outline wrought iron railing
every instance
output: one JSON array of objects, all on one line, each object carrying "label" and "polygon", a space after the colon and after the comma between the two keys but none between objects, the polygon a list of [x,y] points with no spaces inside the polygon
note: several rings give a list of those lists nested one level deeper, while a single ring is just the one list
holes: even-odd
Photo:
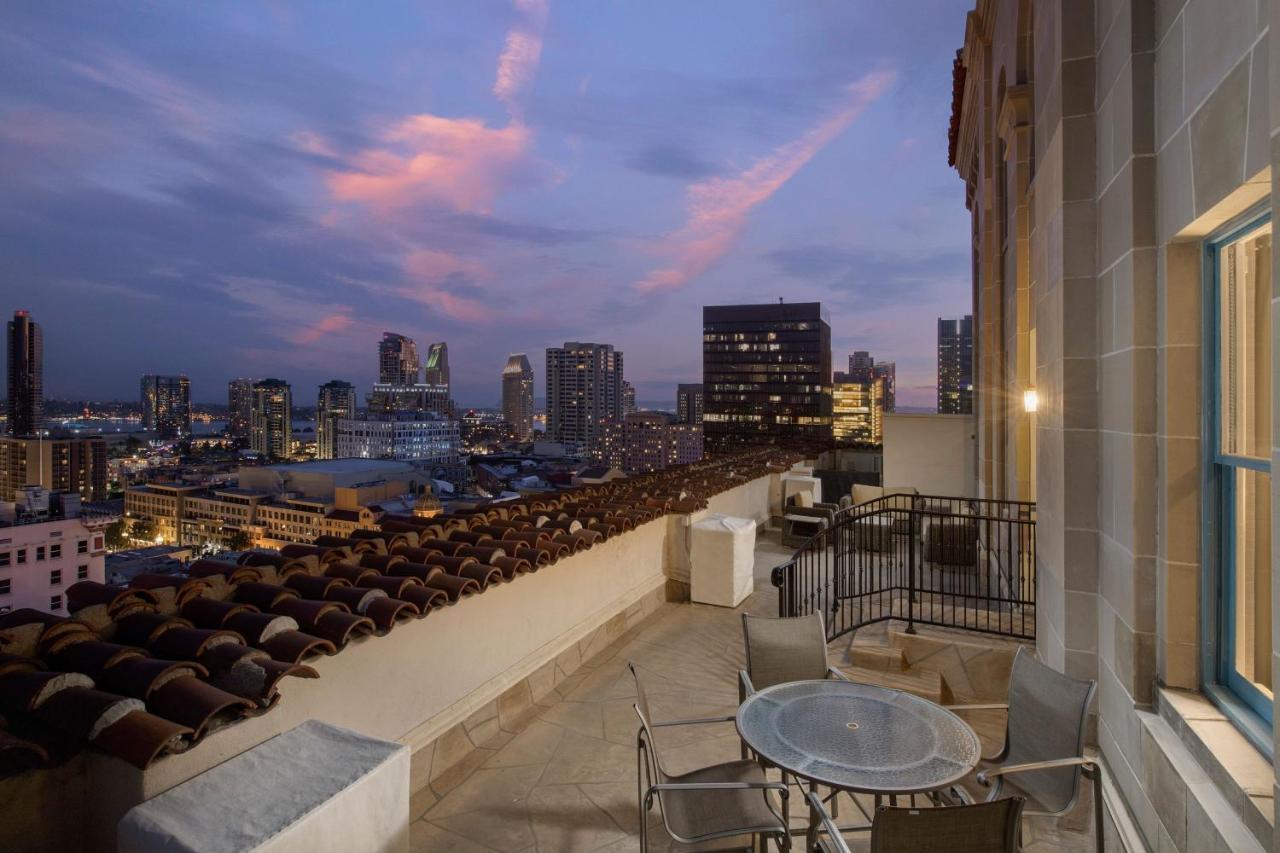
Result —
[{"label": "wrought iron railing", "polygon": [[917,623],[959,628],[1031,640],[1035,635],[1036,570],[1036,510],[1035,503],[937,496],[889,495],[833,513],[828,525],[805,542],[788,561],[773,570],[772,581],[779,593],[779,616],[797,616],[820,611],[825,617],[829,640],[871,623],[892,619],[907,621],[911,633]]}]

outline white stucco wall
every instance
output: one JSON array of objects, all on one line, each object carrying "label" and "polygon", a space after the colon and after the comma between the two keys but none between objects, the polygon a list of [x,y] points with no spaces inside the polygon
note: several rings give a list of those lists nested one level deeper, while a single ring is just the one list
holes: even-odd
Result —
[{"label": "white stucco wall", "polygon": [[[130,808],[310,718],[408,745],[415,753],[641,600],[659,593],[669,576],[688,575],[688,519],[703,515],[662,517],[557,563],[412,622],[399,624],[388,636],[358,639],[335,656],[309,661],[321,676],[317,679],[286,678],[281,684],[281,702],[270,712],[211,734],[190,752],[165,757],[143,772],[107,755],[89,750],[76,760],[84,765],[84,802],[75,812],[84,828],[85,849],[111,849],[118,821]],[[778,479],[776,475],[760,477],[710,499],[708,511],[760,520],[768,519]],[[0,821],[0,850],[7,836],[31,839],[49,832],[39,824],[28,824],[22,835],[13,821]],[[0,800],[22,794],[25,779],[35,781],[36,773],[0,782]],[[64,842],[32,849],[66,849]]]},{"label": "white stucco wall", "polygon": [[913,486],[923,494],[954,496],[974,496],[976,486],[974,472],[974,423],[972,415],[904,414],[890,414],[885,416],[883,447],[883,484],[887,486]]}]

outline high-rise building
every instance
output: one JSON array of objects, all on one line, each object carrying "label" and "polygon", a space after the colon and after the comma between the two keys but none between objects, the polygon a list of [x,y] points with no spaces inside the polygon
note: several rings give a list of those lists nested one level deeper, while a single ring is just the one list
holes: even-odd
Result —
[{"label": "high-rise building", "polygon": [[871,382],[874,366],[874,361],[869,351],[856,351],[849,356],[848,363],[849,368],[847,376],[847,382]]},{"label": "high-rise building", "polygon": [[50,491],[78,493],[85,502],[107,500],[107,475],[106,442],[102,436],[0,437],[0,501],[13,501],[16,493],[28,486],[40,486]]},{"label": "high-rise building", "polygon": [[883,440],[883,421],[887,383],[883,377],[867,383],[853,382],[836,383],[833,387],[833,439],[838,442],[864,444],[881,444]]},{"label": "high-rise building", "polygon": [[421,370],[419,358],[415,342],[411,338],[392,332],[384,332],[378,348],[379,356],[379,383],[391,385],[413,385],[418,384]]},{"label": "high-rise building", "polygon": [[142,423],[144,430],[155,432],[159,438],[171,439],[191,435],[191,408],[188,376],[182,375],[166,376],[149,374],[142,377],[140,398],[142,413]]},{"label": "high-rise building", "polygon": [[517,441],[525,442],[533,440],[533,420],[534,376],[529,360],[524,353],[510,355],[502,374],[502,404],[503,418],[512,430]]},{"label": "high-rise building", "polygon": [[884,412],[893,413],[896,409],[896,362],[878,361],[873,368],[873,380],[884,380]]},{"label": "high-rise building", "polygon": [[750,305],[710,306],[703,307],[704,444],[707,455],[729,452],[743,447],[805,438],[823,444],[830,442],[832,420],[830,330],[820,303],[770,303]]},{"label": "high-rise building", "polygon": [[641,411],[630,413],[619,419],[608,419],[603,422],[592,454],[603,464],[632,474],[660,470],[672,465],[689,463],[702,458],[702,429],[698,425],[678,422],[667,412]]},{"label": "high-rise building", "polygon": [[41,328],[25,310],[18,310],[8,323],[7,354],[7,416],[6,433],[15,436],[33,435],[43,422],[43,388],[42,384],[43,360]]},{"label": "high-rise building", "polygon": [[628,381],[624,379],[622,382],[622,413],[624,416],[632,413],[637,410],[636,393],[634,386]]},{"label": "high-rise building", "polygon": [[246,448],[250,446],[252,433],[253,388],[257,380],[249,378],[238,378],[228,381],[228,414],[227,433],[237,447]]},{"label": "high-rise building", "polygon": [[957,318],[939,318],[937,330],[937,412],[945,414],[971,414],[973,390],[973,345],[972,314]]},{"label": "high-rise building", "polygon": [[321,459],[337,458],[337,422],[341,419],[353,419],[356,415],[356,389],[351,383],[336,379],[319,386],[316,414],[316,458]]},{"label": "high-rise building", "polygon": [[566,342],[563,347],[546,349],[547,417],[547,435],[549,440],[588,448],[598,435],[601,422],[607,418],[621,418],[623,403],[623,353],[606,344]]},{"label": "high-rise building", "polygon": [[677,420],[682,423],[702,423],[703,417],[703,385],[682,383],[677,385]]},{"label": "high-rise building", "polygon": [[423,380],[426,384],[444,386],[447,390],[450,386],[450,376],[447,343],[443,342],[429,344],[427,358],[423,373]]},{"label": "high-rise building", "polygon": [[291,397],[291,386],[283,380],[268,378],[254,383],[251,417],[251,447],[254,452],[273,458],[286,458],[290,455],[292,438]]}]

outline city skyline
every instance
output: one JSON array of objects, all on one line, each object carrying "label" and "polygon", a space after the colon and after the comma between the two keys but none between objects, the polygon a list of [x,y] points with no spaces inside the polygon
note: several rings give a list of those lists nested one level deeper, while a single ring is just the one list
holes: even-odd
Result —
[{"label": "city skyline", "polygon": [[[901,403],[925,403],[933,396],[932,315],[958,314],[968,301],[968,237],[959,184],[942,163],[954,32],[963,25],[964,3],[937,3],[924,15],[874,7],[782,15],[766,4],[743,4],[727,32],[716,10],[669,3],[629,9],[553,1],[421,9],[386,5],[345,32],[340,51],[319,36],[339,28],[321,9],[305,19],[232,4],[204,9],[181,50],[169,36],[187,13],[161,8],[142,13],[31,7],[12,10],[11,44],[0,65],[17,84],[0,96],[0,133],[0,155],[15,168],[0,194],[7,285],[58,340],[74,340],[102,355],[87,366],[49,363],[44,394],[51,398],[131,399],[139,375],[156,372],[188,374],[196,401],[209,401],[235,375],[277,375],[304,389],[338,376],[368,389],[367,340],[390,328],[422,342],[449,341],[456,401],[464,407],[496,403],[494,382],[509,351],[539,352],[564,340],[605,339],[634,354],[629,375],[640,400],[674,399],[676,384],[695,381],[701,304],[818,299],[832,307],[834,348],[867,347],[898,363]],[[603,30],[621,34],[616,50],[603,55],[587,35]],[[514,33],[539,48],[518,59],[503,47]],[[435,156],[448,168],[418,173]]]}]

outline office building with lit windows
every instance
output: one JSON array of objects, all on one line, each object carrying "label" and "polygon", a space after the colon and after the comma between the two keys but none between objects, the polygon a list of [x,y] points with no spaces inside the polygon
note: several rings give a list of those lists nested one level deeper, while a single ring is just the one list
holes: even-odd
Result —
[{"label": "office building with lit windows", "polygon": [[272,377],[254,383],[251,416],[251,450],[270,458],[284,459],[290,455],[292,442],[291,387],[287,382]]},{"label": "office building with lit windows", "polygon": [[937,411],[942,414],[971,414],[973,410],[973,319],[971,315],[957,318],[939,318],[937,324]]},{"label": "office building with lit windows", "polygon": [[868,444],[882,444],[887,382],[882,378],[867,382],[838,382],[833,385],[833,438],[837,443]]},{"label": "office building with lit windows", "polygon": [[316,459],[329,459],[336,458],[336,445],[337,423],[340,419],[351,419],[356,417],[356,390],[351,383],[339,380],[332,380],[319,387],[316,414]]},{"label": "office building with lit windows", "polygon": [[154,433],[161,439],[173,439],[189,436],[191,432],[191,413],[190,390],[188,377],[184,375],[167,376],[150,374],[142,377],[140,385],[140,399],[143,429]]},{"label": "office building with lit windows", "polygon": [[819,303],[774,303],[749,305],[711,306],[703,307],[703,406],[704,446],[707,456],[752,446],[801,438],[829,444],[832,434],[830,326]]},{"label": "office building with lit windows", "polygon": [[525,442],[533,440],[534,375],[528,357],[523,353],[510,355],[502,373],[502,407],[503,419],[511,429],[513,435],[517,441]]},{"label": "office building with lit windows", "polygon": [[563,347],[546,349],[547,415],[547,439],[584,449],[591,447],[599,434],[601,421],[621,418],[624,412],[623,375],[623,353],[606,344],[566,342]]}]

